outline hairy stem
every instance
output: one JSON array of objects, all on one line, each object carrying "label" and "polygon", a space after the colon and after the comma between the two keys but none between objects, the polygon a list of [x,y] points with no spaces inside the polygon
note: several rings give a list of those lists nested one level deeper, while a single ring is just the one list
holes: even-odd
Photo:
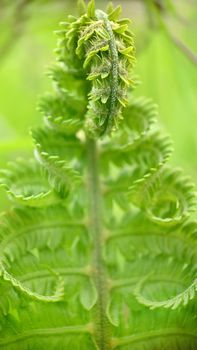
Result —
[{"label": "hairy stem", "polygon": [[95,327],[96,339],[97,345],[99,346],[99,350],[106,350],[110,349],[109,342],[108,326],[108,322],[105,311],[106,309],[107,290],[106,285],[106,278],[102,258],[102,228],[101,219],[102,215],[101,204],[101,196],[99,176],[99,159],[98,154],[97,145],[96,141],[92,139],[88,139],[87,142],[88,169],[89,179],[88,183],[89,205],[90,227],[90,231],[93,236],[93,266],[95,282],[97,290],[98,296],[98,301],[96,307]]},{"label": "hairy stem", "polygon": [[111,70],[111,92],[109,101],[108,114],[107,118],[105,122],[105,127],[103,133],[104,134],[108,127],[114,120],[113,120],[116,113],[117,107],[118,82],[118,64],[119,60],[118,56],[118,52],[114,35],[110,22],[107,15],[102,11],[97,9],[96,14],[97,18],[103,20],[107,33],[108,31],[109,37],[109,44],[111,60],[112,67]]}]

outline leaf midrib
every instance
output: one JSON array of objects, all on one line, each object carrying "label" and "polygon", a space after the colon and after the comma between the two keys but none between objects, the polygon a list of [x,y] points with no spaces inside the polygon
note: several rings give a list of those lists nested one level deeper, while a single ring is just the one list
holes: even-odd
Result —
[{"label": "leaf midrib", "polygon": [[34,272],[28,273],[24,275],[20,276],[18,276],[15,278],[19,280],[22,282],[26,282],[31,281],[35,279],[45,278],[52,277],[56,277],[66,275],[78,275],[84,277],[88,277],[87,267],[86,269],[85,265],[83,269],[82,267],[55,268],[51,271],[43,270],[38,270]]},{"label": "leaf midrib", "polygon": [[69,334],[73,334],[90,333],[90,326],[88,325],[80,325],[76,326],[67,326],[55,328],[34,329],[30,331],[7,338],[5,340],[1,340],[0,345],[0,347],[11,344],[19,342],[29,338],[41,336],[42,337],[47,337],[51,336]]},{"label": "leaf midrib", "polygon": [[75,227],[84,229],[86,228],[84,223],[82,222],[69,222],[69,221],[65,223],[60,223],[58,222],[51,224],[33,225],[24,229],[17,231],[17,234],[11,234],[8,236],[2,239],[1,243],[0,244],[0,253],[2,253],[6,246],[15,239],[16,239],[21,236],[26,235],[26,234],[28,230],[28,234],[36,230],[45,230],[55,228],[73,227],[74,228]]},{"label": "leaf midrib", "polygon": [[[0,344],[0,348],[6,345],[13,344],[36,336],[45,337],[68,334],[75,334],[75,335],[84,333],[91,334],[91,325],[85,324],[86,325],[68,326],[61,327],[55,328],[46,328],[34,329],[30,331],[7,338],[5,340],[1,340]],[[170,329],[164,329],[166,330],[161,329],[156,331],[152,331],[141,333],[143,334],[127,336],[119,338],[112,338],[112,349],[118,348],[122,346],[143,341],[147,341],[155,338],[176,336],[183,337],[197,338],[197,334],[190,330],[186,330],[177,328]]]},{"label": "leaf midrib", "polygon": [[139,335],[135,335],[127,336],[120,338],[114,338],[112,341],[112,349],[115,349],[125,345],[127,345],[143,341],[147,341],[152,339],[154,338],[169,337],[173,337],[177,336],[180,337],[184,337],[197,338],[197,333],[195,333],[190,330],[186,330],[179,328],[174,328],[170,329],[162,329],[155,331],[151,331],[145,332]]}]

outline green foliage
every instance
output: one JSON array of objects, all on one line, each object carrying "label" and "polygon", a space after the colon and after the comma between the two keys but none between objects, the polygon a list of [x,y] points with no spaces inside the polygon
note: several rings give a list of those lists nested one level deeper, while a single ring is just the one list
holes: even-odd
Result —
[{"label": "green foliage", "polygon": [[36,160],[24,161],[20,159],[0,172],[0,181],[14,204],[14,208],[1,216],[0,243],[0,288],[2,296],[0,302],[0,348],[4,350],[26,349],[108,350],[112,349],[157,350],[195,350],[197,346],[196,309],[195,297],[196,287],[196,239],[197,225],[189,216],[196,208],[196,195],[191,181],[178,170],[166,166],[172,150],[170,139],[161,132],[156,122],[157,112],[155,105],[147,98],[136,98],[131,94],[132,82],[130,72],[133,60],[133,42],[127,19],[119,20],[120,7],[114,8],[109,4],[107,13],[95,9],[94,1],[90,1],[87,7],[79,1],[80,18],[70,16],[60,32],[57,53],[57,61],[49,73],[55,85],[55,93],[46,95],[41,100],[39,106],[44,118],[44,127],[32,131],[35,147]]},{"label": "green foliage", "polygon": [[127,100],[127,92],[128,88],[131,84],[131,80],[129,76],[129,71],[134,60],[133,53],[134,48],[132,34],[128,28],[129,20],[118,20],[120,12],[120,8],[111,11],[108,15],[99,10],[95,10],[94,2],[90,0],[87,11],[87,14],[83,15],[78,19],[70,16],[68,21],[61,24],[64,29],[58,32],[61,38],[58,47],[59,60],[69,66],[69,72],[79,79],[82,78],[82,90],[88,92],[89,99],[88,104],[88,112],[86,118],[86,129],[88,133],[101,135],[108,131],[116,129],[118,125],[118,121],[121,117],[122,106],[125,107]]}]

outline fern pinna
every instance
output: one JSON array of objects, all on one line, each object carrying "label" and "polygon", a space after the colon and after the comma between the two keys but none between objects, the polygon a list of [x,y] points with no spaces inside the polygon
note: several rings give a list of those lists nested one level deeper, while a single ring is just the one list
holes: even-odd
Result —
[{"label": "fern pinna", "polygon": [[130,70],[134,61],[133,54],[133,40],[127,19],[119,19],[120,9],[109,5],[106,13],[95,9],[94,1],[90,1],[87,8],[82,0],[79,4],[80,18],[69,16],[66,22],[61,23],[62,30],[58,31],[59,39],[57,51],[57,61],[50,71],[56,93],[48,94],[41,100],[39,107],[44,117],[44,127],[32,132],[35,143],[36,160],[19,160],[1,172],[1,181],[15,207],[1,217],[0,242],[1,256],[0,265],[0,349],[5,350],[66,350],[162,350],[196,350],[197,344],[195,291],[196,287],[196,222],[188,217],[197,204],[193,186],[180,170],[168,168],[166,163],[171,153],[171,144],[167,136],[163,135],[155,122],[157,111],[155,106],[149,99],[133,97],[132,89],[133,85]]}]

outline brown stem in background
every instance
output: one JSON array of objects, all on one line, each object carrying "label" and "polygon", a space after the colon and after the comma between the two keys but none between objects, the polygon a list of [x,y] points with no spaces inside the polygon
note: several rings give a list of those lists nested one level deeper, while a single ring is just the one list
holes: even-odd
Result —
[{"label": "brown stem in background", "polygon": [[10,36],[4,44],[0,49],[0,60],[2,61],[5,57],[10,51],[17,41],[22,34],[23,33],[24,25],[27,19],[26,9],[28,5],[33,1],[31,0],[23,0],[18,3],[18,4],[15,9],[13,17],[13,23]]},{"label": "brown stem in background", "polygon": [[169,38],[184,55],[194,64],[197,65],[197,54],[192,51],[184,42],[175,35],[171,33],[164,18],[163,17],[164,8],[162,6],[158,6],[159,3],[160,5],[160,1],[156,0],[146,0],[149,5],[148,8],[150,12],[152,9],[157,18],[158,22],[161,26]]},{"label": "brown stem in background", "polygon": [[194,64],[197,65],[197,54],[194,53],[185,43],[175,36],[169,32],[168,31],[168,35],[173,42],[182,53]]}]

